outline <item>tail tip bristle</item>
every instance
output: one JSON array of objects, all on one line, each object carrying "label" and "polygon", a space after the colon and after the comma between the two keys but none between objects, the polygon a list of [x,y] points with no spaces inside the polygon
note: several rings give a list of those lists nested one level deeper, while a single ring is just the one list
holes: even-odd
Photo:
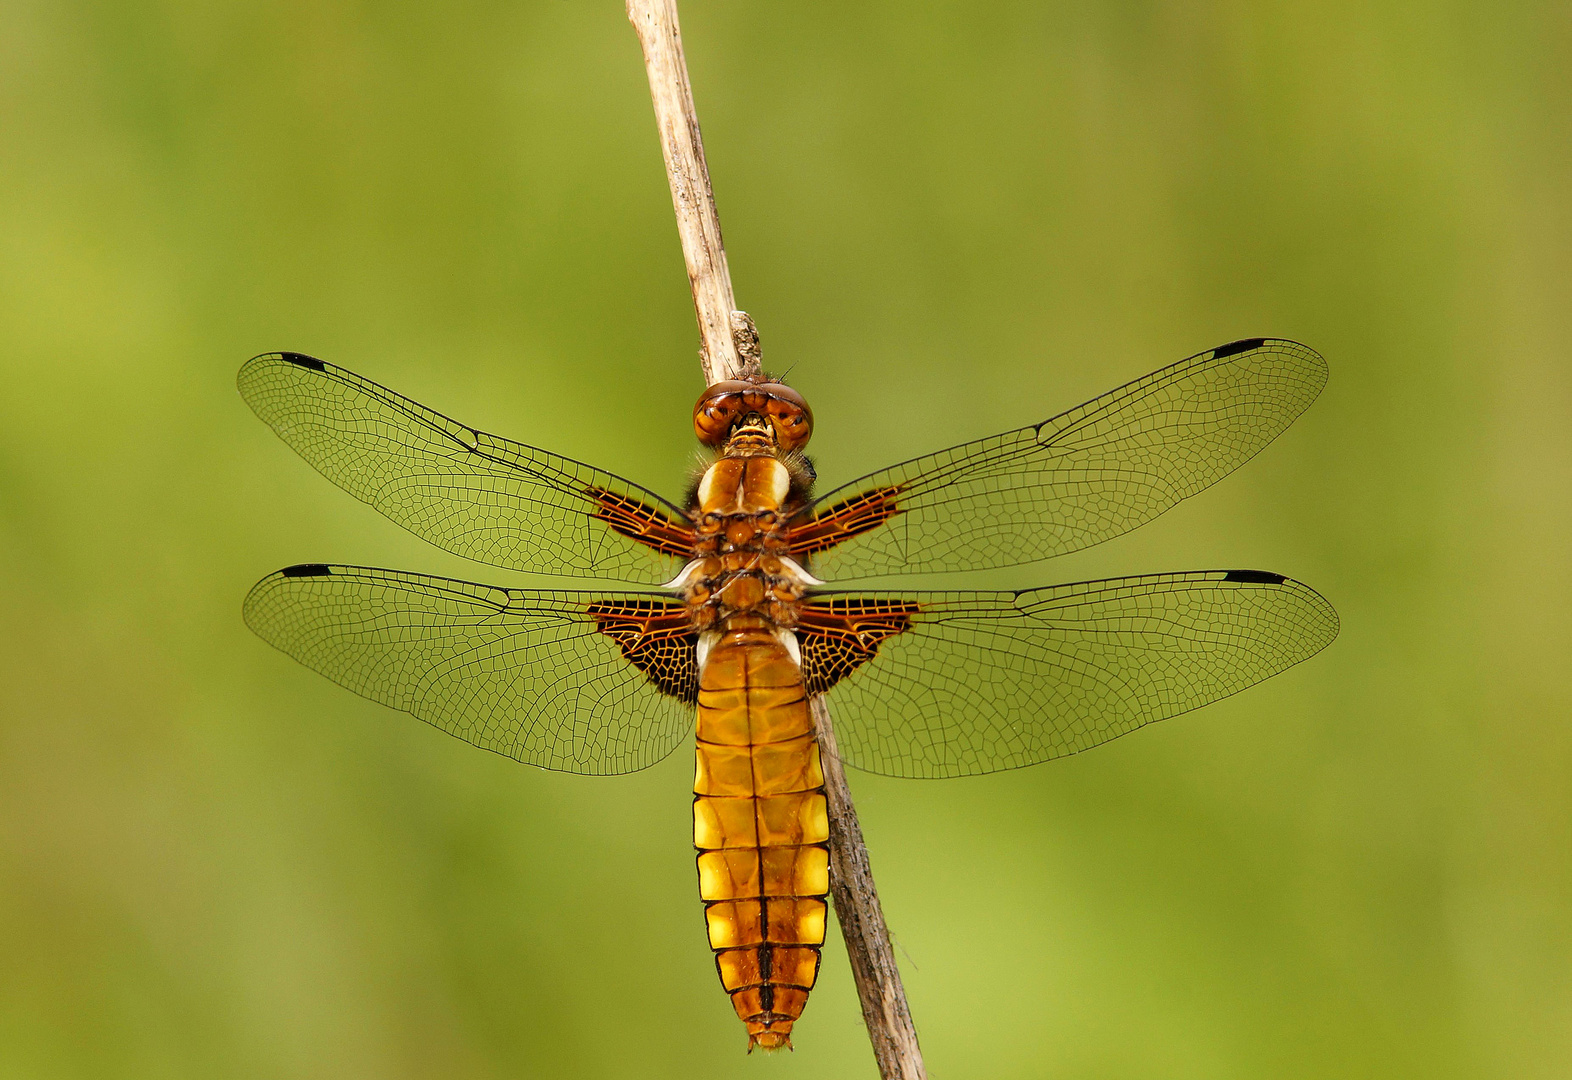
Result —
[{"label": "tail tip bristle", "polygon": [[749,1024],[749,1054],[756,1048],[766,1052],[772,1052],[783,1049],[790,1051],[794,1049],[791,1042],[788,1023],[783,1030],[773,1030],[764,1024],[759,1025],[760,1030],[753,1030],[755,1025]]}]

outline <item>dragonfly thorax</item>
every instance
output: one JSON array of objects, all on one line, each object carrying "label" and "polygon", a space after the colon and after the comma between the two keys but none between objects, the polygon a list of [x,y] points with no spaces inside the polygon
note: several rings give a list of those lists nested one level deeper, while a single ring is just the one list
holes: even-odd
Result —
[{"label": "dragonfly thorax", "polygon": [[784,628],[796,624],[796,609],[811,585],[819,583],[788,556],[782,509],[793,487],[789,468],[774,456],[726,456],[709,466],[699,483],[692,512],[695,520],[695,557],[668,587],[680,590],[696,627],[705,630],[737,615],[759,615]]},{"label": "dragonfly thorax", "polygon": [[717,461],[706,470],[698,485],[695,510],[702,520],[717,517],[736,518],[768,514],[777,519],[791,488],[791,474],[782,462],[773,456],[726,456]]}]

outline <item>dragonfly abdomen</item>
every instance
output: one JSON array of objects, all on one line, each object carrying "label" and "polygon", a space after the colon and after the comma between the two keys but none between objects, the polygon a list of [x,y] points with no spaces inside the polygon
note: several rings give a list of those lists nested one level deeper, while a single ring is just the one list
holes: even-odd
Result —
[{"label": "dragonfly abdomen", "polygon": [[790,1046],[790,1027],[800,1015],[816,977],[825,930],[828,883],[828,824],[821,768],[800,667],[766,619],[734,615],[708,651],[698,690],[697,753],[694,810],[694,840],[709,939],[722,983],[748,1030],[750,1046],[772,1049]]}]

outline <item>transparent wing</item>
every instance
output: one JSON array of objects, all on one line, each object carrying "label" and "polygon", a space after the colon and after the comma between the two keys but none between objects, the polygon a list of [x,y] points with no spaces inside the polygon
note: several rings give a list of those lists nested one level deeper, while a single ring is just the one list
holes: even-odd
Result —
[{"label": "transparent wing", "polygon": [[1205,571],[1123,578],[1014,592],[879,593],[818,597],[805,606],[798,631],[809,692],[828,691],[842,758],[855,767],[885,775],[920,778],[974,775],[1021,767],[1086,750],[1143,726],[1234,694],[1313,655],[1335,639],[1339,620],[1330,604],[1302,583],[1260,571]]},{"label": "transparent wing", "polygon": [[692,722],[697,683],[693,634],[682,606],[662,594],[521,591],[373,568],[315,564],[288,568],[259,581],[244,602],[244,620],[259,636],[295,659],[362,696],[403,711],[475,745],[541,768],[584,774],[614,774],[641,770],[666,756],[684,737]]},{"label": "transparent wing", "polygon": [[1089,547],[1139,526],[1230,473],[1281,433],[1318,395],[1328,377],[1324,359],[1306,346],[1280,339],[1249,339],[1220,347],[1165,368],[1041,424],[962,445],[866,476],[815,500],[791,530],[790,545],[823,578],[841,580],[907,573],[957,571],[1019,565]]},{"label": "transparent wing", "polygon": [[280,437],[328,479],[425,540],[456,554],[495,566],[556,575],[584,575],[653,584],[669,580],[692,551],[692,534],[680,511],[638,485],[564,457],[472,429],[341,368],[297,353],[259,355],[242,366],[237,385],[248,404]]}]

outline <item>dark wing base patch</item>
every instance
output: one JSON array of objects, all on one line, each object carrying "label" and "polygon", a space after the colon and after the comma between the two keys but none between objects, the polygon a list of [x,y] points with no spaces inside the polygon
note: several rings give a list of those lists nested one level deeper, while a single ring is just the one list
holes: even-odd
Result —
[{"label": "dark wing base patch", "polygon": [[899,484],[868,490],[826,509],[805,522],[790,529],[788,535],[789,551],[794,558],[802,559],[830,548],[848,539],[876,528],[900,512],[896,502],[903,489]]},{"label": "dark wing base patch", "polygon": [[596,621],[598,630],[615,641],[623,656],[641,671],[660,692],[689,704],[697,702],[698,678],[696,655],[698,633],[692,626],[685,606],[678,603],[639,600],[591,603],[586,613]]},{"label": "dark wing base patch", "polygon": [[806,691],[811,695],[823,694],[862,665],[875,657],[881,642],[892,636],[907,631],[921,608],[918,603],[901,600],[884,600],[859,597],[807,603],[801,609],[797,631]]},{"label": "dark wing base patch", "polygon": [[693,556],[696,538],[693,528],[675,523],[668,517],[642,501],[605,488],[589,487],[586,492],[599,506],[589,515],[620,535],[636,541],[662,554],[687,559]]}]

